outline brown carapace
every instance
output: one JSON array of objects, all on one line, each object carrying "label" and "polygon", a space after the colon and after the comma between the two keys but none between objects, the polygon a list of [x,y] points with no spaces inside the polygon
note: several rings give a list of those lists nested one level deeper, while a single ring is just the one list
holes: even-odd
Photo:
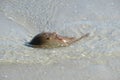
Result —
[{"label": "brown carapace", "polygon": [[79,38],[70,37],[66,37],[58,35],[56,32],[43,32],[37,35],[29,42],[29,46],[36,48],[51,48],[64,47],[68,46],[73,43],[82,39],[88,36],[89,34],[88,33],[84,35]]}]

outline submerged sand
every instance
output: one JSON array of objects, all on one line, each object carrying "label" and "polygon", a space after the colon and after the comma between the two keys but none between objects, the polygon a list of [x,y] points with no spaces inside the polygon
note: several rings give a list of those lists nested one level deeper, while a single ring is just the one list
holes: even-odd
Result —
[{"label": "submerged sand", "polygon": [[[19,1],[11,0],[5,0],[0,2],[0,61],[0,80],[119,80],[120,70],[120,53],[120,35],[119,37],[120,31],[120,20],[119,1],[110,0],[103,0],[99,1],[95,0],[91,1],[87,0],[70,0],[66,1],[56,0],[30,0],[30,2],[26,0]],[[25,46],[25,43],[30,41],[34,36],[43,31],[57,32],[62,35],[67,36],[79,37],[86,33],[90,33],[89,37],[78,42],[68,47],[49,49],[36,49],[29,47]]]}]

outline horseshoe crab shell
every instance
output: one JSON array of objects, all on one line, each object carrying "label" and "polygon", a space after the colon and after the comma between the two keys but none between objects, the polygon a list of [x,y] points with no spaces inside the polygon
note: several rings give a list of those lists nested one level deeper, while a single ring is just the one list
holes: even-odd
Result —
[{"label": "horseshoe crab shell", "polygon": [[82,39],[83,38],[88,36],[89,34],[88,33],[77,39],[73,37],[67,37],[58,35],[56,32],[43,32],[39,34],[34,37],[29,43],[30,46],[36,48],[52,48],[63,47],[68,46],[73,43]]}]

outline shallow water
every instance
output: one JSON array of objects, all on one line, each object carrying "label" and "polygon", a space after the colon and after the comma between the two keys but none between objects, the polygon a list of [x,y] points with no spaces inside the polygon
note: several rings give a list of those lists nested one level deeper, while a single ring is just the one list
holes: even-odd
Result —
[{"label": "shallow water", "polygon": [[[49,63],[58,61],[62,59],[76,59],[87,58],[91,59],[99,57],[103,58],[104,57],[114,57],[119,56],[119,45],[120,37],[117,35],[120,33],[119,28],[119,21],[114,21],[99,22],[95,21],[93,24],[92,21],[86,21],[90,23],[88,28],[88,26],[85,25],[88,25],[87,23],[80,27],[81,29],[79,29],[81,33],[77,33],[77,30],[76,33],[72,34],[72,33],[67,35],[75,36],[73,35],[77,36],[75,37],[82,36],[84,31],[84,33],[90,33],[90,36],[87,38],[83,39],[80,41],[68,47],[59,48],[51,49],[38,49],[40,48],[35,49],[30,47],[25,46],[25,43],[30,41],[34,35],[30,34],[25,28],[20,25],[15,23],[12,21],[7,19],[4,15],[4,18],[2,13],[1,16],[1,25],[6,27],[1,27],[1,30],[3,31],[0,32],[1,36],[0,42],[1,44],[0,48],[1,50],[1,54],[0,61],[3,62],[8,62],[17,63],[15,62],[22,63]],[[114,22],[116,23],[114,27]],[[80,28],[79,27],[75,27],[78,28]],[[7,22],[8,24],[5,23]],[[27,28],[29,28],[28,26]],[[95,26],[96,25],[98,26]]]},{"label": "shallow water", "polygon": [[[99,78],[99,80],[119,80],[119,75],[118,77],[120,67],[119,66],[120,48],[119,50],[120,44],[120,35],[119,37],[120,31],[120,20],[119,1],[115,0],[103,0],[99,1],[95,0],[91,1],[87,0],[67,0],[63,1],[59,0],[30,0],[29,2],[26,0],[22,0],[18,1],[14,0],[5,0],[0,2],[0,26],[1,24],[0,31],[0,62],[3,63],[14,63],[29,64],[34,63],[34,64],[38,63],[41,65],[47,65],[51,66],[51,64],[58,64],[54,71],[57,76],[57,69],[62,67],[63,65],[65,66],[65,70],[67,70],[66,74],[70,72],[69,70],[72,70],[79,74],[83,76],[78,77],[76,75],[74,78],[78,79],[87,80],[85,79],[96,80],[97,78],[98,77],[103,76],[102,72],[105,72],[106,75],[102,78]],[[25,46],[25,43],[30,41],[34,36],[43,31],[57,32],[62,35],[67,36],[79,37],[86,33],[90,33],[90,36],[68,47],[57,48],[51,49],[37,49]],[[74,69],[69,68],[69,64],[71,67],[79,66]],[[83,72],[77,72],[77,70],[83,70]],[[111,73],[115,73],[113,77],[111,77]],[[91,73],[91,78],[87,75]],[[66,80],[70,78],[64,76]],[[48,80],[50,76],[49,75],[46,79]],[[72,79],[70,80],[74,80],[73,77],[69,77]],[[82,69],[87,68],[86,71]],[[99,75],[95,74],[97,73],[101,73]],[[23,71],[24,69],[24,65],[22,69]],[[62,72],[58,70],[58,72],[62,73]],[[73,75],[72,73],[68,76]],[[81,74],[86,74],[85,76],[83,75]],[[50,70],[49,68],[47,72]],[[56,79],[50,78],[54,80]],[[96,72],[93,71],[96,70]]]}]

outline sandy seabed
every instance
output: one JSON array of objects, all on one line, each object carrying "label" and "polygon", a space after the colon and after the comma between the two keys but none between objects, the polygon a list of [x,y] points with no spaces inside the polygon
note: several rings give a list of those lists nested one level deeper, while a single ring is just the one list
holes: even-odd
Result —
[{"label": "sandy seabed", "polygon": [[[11,0],[1,0],[0,7],[0,80],[119,80],[120,70],[120,35],[119,37],[120,31],[120,15],[119,17],[120,12],[119,8],[120,6],[119,1],[115,0],[100,0],[102,1],[94,0],[67,0],[63,1],[59,0],[29,0],[31,1],[23,0],[17,0],[19,1]],[[33,36],[43,31],[57,32],[60,34],[66,36],[70,36],[79,37],[86,33],[90,33],[89,37],[86,38],[68,47],[59,48],[51,49],[36,49],[29,47],[25,46],[25,43],[30,41]]]}]

